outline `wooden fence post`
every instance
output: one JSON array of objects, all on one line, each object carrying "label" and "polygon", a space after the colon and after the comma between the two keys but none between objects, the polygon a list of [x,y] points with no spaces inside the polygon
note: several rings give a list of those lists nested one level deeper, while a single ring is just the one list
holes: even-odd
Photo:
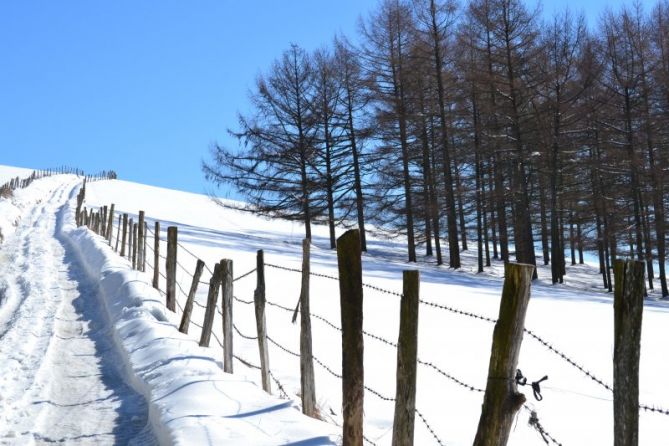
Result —
[{"label": "wooden fence post", "polygon": [[257,330],[261,371],[261,379],[263,388],[267,393],[271,393],[271,382],[269,374],[269,354],[267,340],[265,308],[265,288],[264,265],[264,254],[263,250],[257,250],[257,263],[256,272],[257,278],[257,285],[254,294],[254,302]]},{"label": "wooden fence post", "polygon": [[120,257],[125,257],[126,243],[127,234],[128,220],[128,214],[124,212],[123,217],[123,229],[121,247]]},{"label": "wooden fence post", "polygon": [[210,340],[216,308],[218,293],[220,287],[221,267],[220,263],[216,263],[210,281],[207,302],[199,346],[209,347]]},{"label": "wooden fence post", "polygon": [[417,363],[417,350],[419,299],[419,286],[420,276],[418,271],[403,271],[403,294],[401,298],[399,338],[398,338],[396,384],[395,406],[392,441],[392,446],[412,446],[414,441]]},{"label": "wooden fence post", "polygon": [[515,377],[522,340],[526,313],[530,295],[531,280],[535,267],[527,264],[505,263],[505,277],[500,305],[499,316],[494,329],[487,384],[477,432],[473,446],[503,446],[507,444],[513,421],[516,413],[526,401],[525,396],[517,391]]},{"label": "wooden fence post", "polygon": [[644,273],[645,261],[619,260],[614,261],[614,354],[613,359],[614,379],[613,383],[614,405],[614,446],[638,446],[639,408],[639,377],[640,343],[642,325],[644,286]]},{"label": "wooden fence post", "polygon": [[299,304],[301,325],[300,334],[300,360],[302,410],[305,415],[316,418],[317,416],[313,359],[311,327],[310,314],[310,295],[309,291],[310,285],[310,239],[304,238],[302,244],[303,251],[301,292]]},{"label": "wooden fence post", "polygon": [[132,245],[133,247],[134,223],[133,218],[129,218],[128,229],[128,258],[131,262],[132,258]]},{"label": "wooden fence post", "polygon": [[233,299],[233,261],[225,258],[221,263],[222,302],[222,308],[223,320],[222,324],[224,340],[224,356],[223,354],[224,370],[227,373],[233,373],[233,315],[232,311]]},{"label": "wooden fence post", "polygon": [[111,246],[112,237],[113,233],[113,229],[114,211],[115,205],[113,202],[110,207],[108,219],[107,230],[106,237],[110,246]]},{"label": "wooden fence post", "polygon": [[155,289],[159,289],[159,277],[160,245],[160,223],[156,220],[154,228],[154,257],[153,286]]},{"label": "wooden fence post", "polygon": [[204,263],[201,259],[197,259],[196,266],[188,296],[180,324],[179,331],[185,334],[189,333],[188,332],[195,294],[196,294],[201,275],[204,267]]},{"label": "wooden fence post", "polygon": [[100,235],[104,237],[106,240],[107,236],[106,227],[108,207],[104,204],[101,217],[100,228]]},{"label": "wooden fence post", "polygon": [[122,220],[122,216],[120,215],[119,214],[118,222],[116,239],[115,248],[115,252],[118,252],[120,235],[121,225]]},{"label": "wooden fence post", "polygon": [[177,226],[169,226],[167,232],[167,244],[166,267],[166,306],[171,311],[176,312],[176,273],[177,251]]},{"label": "wooden fence post", "polygon": [[137,270],[138,269],[137,265],[138,243],[138,234],[139,230],[137,222],[133,224],[132,253],[132,265],[133,269]]},{"label": "wooden fence post", "polygon": [[359,230],[355,229],[345,232],[337,241],[337,252],[339,276],[342,337],[342,380],[343,422],[343,446],[362,446],[363,442],[364,365],[363,358],[363,303],[361,249]]},{"label": "wooden fence post", "polygon": [[147,240],[148,228],[148,224],[145,222],[143,226],[143,235],[142,254],[142,258],[141,271],[145,272],[146,270],[146,256]]},{"label": "wooden fence post", "polygon": [[144,238],[145,214],[143,210],[139,210],[139,215],[138,237],[137,241],[138,249],[137,248],[136,270],[143,271],[142,265],[143,263],[143,251],[142,253],[144,242]]}]

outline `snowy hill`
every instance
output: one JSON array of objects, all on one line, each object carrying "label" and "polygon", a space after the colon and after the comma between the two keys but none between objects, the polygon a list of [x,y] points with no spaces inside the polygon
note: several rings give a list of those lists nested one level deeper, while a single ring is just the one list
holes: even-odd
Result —
[{"label": "snowy hill", "polygon": [[[150,226],[160,220],[163,242],[167,225],[179,227],[178,283],[187,292],[197,256],[210,268],[222,258],[233,259],[235,278],[254,268],[257,248],[265,251],[267,299],[267,329],[271,340],[269,357],[274,397],[261,392],[259,371],[235,360],[233,376],[219,370],[223,351],[215,338],[209,348],[197,347],[201,329],[192,326],[187,336],[177,332],[181,309],[174,314],[164,309],[164,297],[151,287],[153,255],[149,254],[146,274],[130,270],[128,262],[114,253],[116,230],[110,247],[98,236],[73,226],[73,208],[79,182],[75,176],[62,175],[39,180],[13,198],[20,215],[20,225],[0,250],[5,262],[15,265],[2,272],[3,296],[0,311],[1,332],[11,333],[21,310],[26,286],[18,282],[21,261],[27,270],[38,266],[36,253],[19,249],[34,239],[49,244],[71,270],[80,271],[67,279],[94,288],[93,278],[103,278],[93,297],[105,303],[118,357],[113,360],[123,364],[115,378],[129,384],[120,398],[134,415],[134,424],[149,427],[119,434],[135,437],[140,445],[152,433],[163,443],[200,444],[337,444],[341,416],[341,345],[338,283],[326,277],[311,277],[311,306],[316,378],[316,394],[321,415],[329,424],[312,421],[299,414],[299,359],[290,352],[299,352],[299,325],[290,321],[300,290],[300,274],[284,268],[301,268],[302,225],[270,220],[219,207],[206,196],[115,180],[88,183],[85,206],[93,208],[114,203],[116,210],[136,218],[139,210],[145,211]],[[419,358],[426,363],[418,366],[417,408],[425,419],[416,418],[416,444],[467,445],[474,439],[485,386],[493,324],[424,303],[419,316]],[[552,286],[541,279],[534,284],[525,326],[606,384],[612,383],[613,313],[611,296],[601,291],[595,268],[587,265],[568,268],[566,285]],[[531,390],[521,387],[544,428],[562,444],[612,444],[613,423],[612,393],[529,335],[524,337],[519,366],[530,381],[548,375],[542,386],[543,401],[534,401]],[[417,265],[406,265],[403,243],[373,238],[363,259],[363,283],[400,293],[403,269],[420,269],[422,300],[496,319],[502,285],[500,262],[481,276],[474,274],[475,252],[464,255],[465,268],[455,271],[433,265],[430,259],[421,259]],[[365,332],[374,335],[365,337],[365,383],[383,397],[395,397],[396,348],[380,340],[397,341],[399,297],[365,287]],[[640,402],[669,407],[669,363],[665,359],[669,304],[647,300],[643,318]],[[234,282],[235,355],[249,364],[259,364],[253,306],[243,303],[253,298],[255,274]],[[365,395],[365,437],[374,444],[390,444],[394,404],[369,391]],[[32,380],[0,380],[0,394],[17,413],[31,414],[30,398],[37,399],[48,385],[45,373]],[[312,250],[312,272],[337,276],[336,254],[329,249],[327,228],[315,226]],[[669,434],[668,416],[642,410],[639,441],[647,446],[662,443]],[[21,415],[3,413],[0,422],[0,442],[28,441],[30,428]],[[529,411],[521,409],[509,445],[545,444],[538,431],[528,425]],[[31,360],[0,361],[0,377],[21,375],[19,371],[41,366],[37,355]],[[202,324],[207,294],[206,285],[199,285],[192,322]],[[47,429],[58,411],[41,411],[41,436],[57,435]],[[20,336],[3,335],[0,345],[3,355],[9,355]],[[40,335],[58,330],[46,324],[26,351],[40,352]],[[64,280],[54,284],[30,282],[28,288],[66,287]],[[41,314],[44,318],[65,311],[55,303]],[[82,301],[71,311],[89,313],[93,310]],[[32,229],[41,216],[49,216],[42,231]],[[213,333],[221,338],[221,317],[217,313]],[[19,388],[30,388],[29,397],[18,397]],[[177,300],[182,307],[186,297],[180,293]],[[206,270],[201,281],[208,282],[210,275]],[[287,397],[277,388],[280,382]],[[542,267],[540,277],[548,277]]]}]

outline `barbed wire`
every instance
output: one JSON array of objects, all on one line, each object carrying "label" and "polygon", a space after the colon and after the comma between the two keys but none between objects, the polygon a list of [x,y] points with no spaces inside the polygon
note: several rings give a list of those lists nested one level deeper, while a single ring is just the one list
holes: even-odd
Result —
[{"label": "barbed wire", "polygon": [[542,424],[540,422],[536,411],[528,406],[524,403],[523,408],[531,413],[528,422],[529,426],[533,427],[541,436],[543,440],[546,444],[552,443],[557,446],[562,446],[562,443],[555,439],[550,433],[546,431]]}]

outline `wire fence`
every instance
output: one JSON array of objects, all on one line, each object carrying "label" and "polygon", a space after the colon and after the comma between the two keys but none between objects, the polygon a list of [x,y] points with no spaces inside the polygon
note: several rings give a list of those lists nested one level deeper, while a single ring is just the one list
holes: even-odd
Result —
[{"label": "wire fence", "polygon": [[[612,392],[612,387],[581,364],[530,329],[525,328],[524,331],[530,338],[539,343],[549,351],[601,387]],[[436,373],[451,382],[473,393],[484,393],[485,389],[471,384],[438,366],[434,362],[418,358],[418,364]],[[426,307],[451,313],[460,316],[495,324],[497,320],[493,318],[429,300],[419,299],[420,304]],[[534,428],[545,442],[557,445],[562,445],[540,422],[536,410],[526,405],[524,409],[529,412],[529,425]],[[414,412],[438,445],[444,444],[434,428],[417,408]],[[362,330],[364,336],[389,347],[398,349],[397,343],[377,334]],[[267,340],[278,350],[292,357],[300,357],[299,353],[276,341],[273,337],[267,336]],[[337,379],[342,379],[342,375],[329,366],[320,358],[312,354],[313,361],[326,372]],[[342,331],[338,325],[319,314],[310,311],[309,316],[333,330]],[[363,287],[373,291],[402,298],[401,293],[371,284],[362,282]],[[640,403],[638,409],[665,415],[669,415],[669,409]],[[290,398],[286,388],[270,369],[269,374],[283,398]],[[365,385],[365,391],[386,402],[395,402],[394,398],[384,395],[376,389]],[[264,266],[280,270],[303,274],[301,269],[265,262]],[[296,310],[267,298],[266,305],[294,314]],[[233,328],[239,337],[248,341],[258,341],[258,336],[245,334],[233,323]],[[248,368],[260,370],[259,366],[237,355],[232,357]],[[329,280],[338,281],[338,277],[322,273],[310,271],[310,276]],[[195,261],[199,260],[198,256],[178,241],[177,246]],[[257,268],[253,268],[234,278],[234,282],[242,280],[257,272]],[[193,273],[178,260],[176,265],[186,277],[192,277]],[[253,305],[255,300],[245,300],[233,295],[235,301],[245,305]],[[182,298],[189,298],[177,280],[177,291]],[[212,334],[219,347],[223,348],[223,343],[214,331]],[[196,299],[192,302],[203,309],[207,307]],[[151,269],[155,269],[148,255],[145,260]],[[155,237],[155,233],[146,224],[145,231]],[[156,255],[151,243],[146,243],[147,248]],[[205,262],[204,267],[212,276],[214,274]],[[207,281],[199,280],[198,284],[211,285]],[[203,326],[191,320],[192,324],[201,329]],[[366,436],[365,441],[370,444],[376,444]],[[176,298],[177,305],[183,314],[183,308]],[[222,310],[217,306],[217,314],[222,317]],[[160,270],[159,274],[164,280],[168,279]],[[159,254],[159,259],[168,260],[164,255]],[[112,233],[109,244],[114,246]],[[164,241],[158,234],[160,244]],[[157,289],[164,296],[164,291]]]}]

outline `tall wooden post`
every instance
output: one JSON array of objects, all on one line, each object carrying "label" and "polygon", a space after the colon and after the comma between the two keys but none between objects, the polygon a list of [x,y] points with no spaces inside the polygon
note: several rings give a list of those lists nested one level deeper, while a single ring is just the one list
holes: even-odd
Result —
[{"label": "tall wooden post", "polygon": [[159,269],[160,255],[160,223],[156,220],[154,228],[154,261],[153,282],[152,284],[155,289],[159,289],[159,275],[160,267]]},{"label": "tall wooden post", "polygon": [[403,271],[403,294],[401,298],[399,336],[398,341],[395,406],[392,441],[392,446],[411,446],[414,442],[415,410],[416,394],[418,321],[419,305],[419,285],[420,277],[418,271]]},{"label": "tall wooden post", "polygon": [[233,373],[233,315],[232,311],[233,297],[233,261],[225,258],[221,263],[222,304],[222,308],[223,320],[222,324],[224,340],[224,350],[223,354],[224,370],[227,373]]},{"label": "tall wooden post", "polygon": [[136,270],[143,271],[142,264],[143,266],[143,250],[145,235],[144,231],[145,223],[145,214],[143,210],[139,210],[139,215],[138,237],[137,241],[138,249],[137,248]]},{"label": "tall wooden post", "polygon": [[205,347],[209,347],[210,340],[216,308],[217,301],[221,278],[221,267],[220,263],[216,263],[214,269],[211,279],[210,279],[207,303],[199,345]]},{"label": "tall wooden post", "polygon": [[505,263],[505,277],[500,305],[499,316],[494,329],[492,346],[486,390],[474,446],[503,446],[507,444],[513,421],[516,413],[526,401],[525,396],[517,391],[515,377],[522,340],[526,313],[530,295],[530,287],[534,269],[534,265]]},{"label": "tall wooden post", "polygon": [[354,229],[346,232],[337,240],[337,252],[339,275],[342,337],[342,380],[343,422],[343,446],[362,446],[363,442],[364,365],[363,358],[363,299],[361,253],[360,235],[358,230]]},{"label": "tall wooden post", "polygon": [[110,246],[112,241],[113,231],[114,211],[115,205],[113,202],[110,207],[108,219],[106,237]]},{"label": "tall wooden post", "polygon": [[640,343],[642,325],[644,286],[644,273],[645,261],[619,260],[614,261],[614,354],[613,358],[614,378],[613,384],[614,404],[614,446],[638,446],[639,410],[639,377]]},{"label": "tall wooden post", "polygon": [[196,266],[188,296],[187,301],[184,307],[184,310],[179,328],[179,331],[185,334],[189,333],[188,332],[193,306],[194,299],[196,294],[201,275],[204,267],[204,263],[201,259],[197,259]]},{"label": "tall wooden post", "polygon": [[123,216],[123,220],[122,227],[123,225],[122,234],[122,238],[120,255],[121,257],[125,257],[126,244],[127,235],[128,219],[128,214],[124,212]]},{"label": "tall wooden post", "polygon": [[263,390],[271,394],[271,382],[269,374],[269,354],[267,340],[265,309],[266,300],[265,291],[264,260],[264,255],[263,250],[257,250],[257,265],[256,269],[257,281],[257,285],[254,294],[254,302],[257,330],[261,371],[261,378]]},{"label": "tall wooden post", "polygon": [[177,226],[169,226],[167,232],[167,244],[166,267],[166,305],[169,310],[175,312],[176,310],[176,270],[177,248]]},{"label": "tall wooden post", "polygon": [[119,213],[117,228],[116,240],[115,247],[115,252],[118,252],[120,236],[120,233],[122,221],[122,217]]},{"label": "tall wooden post", "polygon": [[317,417],[316,407],[315,384],[313,361],[312,340],[310,314],[310,295],[309,291],[310,285],[310,239],[304,238],[302,245],[303,250],[302,273],[302,278],[300,300],[300,318],[301,322],[300,339],[300,357],[301,389],[302,409],[304,414],[311,417]]}]

